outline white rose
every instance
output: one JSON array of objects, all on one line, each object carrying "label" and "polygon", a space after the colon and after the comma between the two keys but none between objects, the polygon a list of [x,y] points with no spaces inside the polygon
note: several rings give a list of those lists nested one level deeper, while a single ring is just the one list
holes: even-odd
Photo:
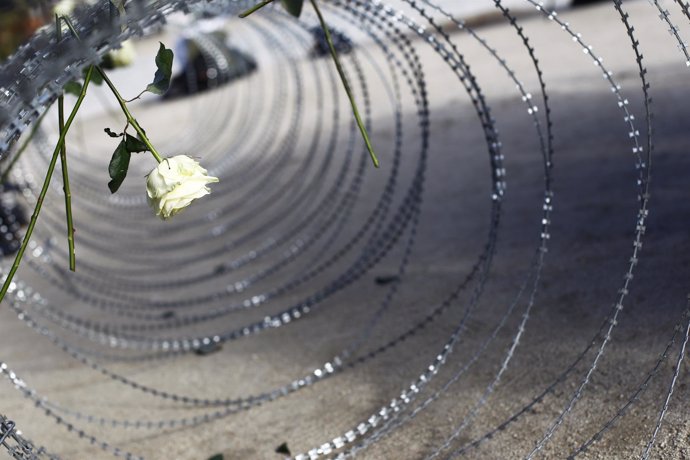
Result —
[{"label": "white rose", "polygon": [[71,14],[74,9],[76,5],[76,0],[61,0],[54,6],[53,10],[55,15],[62,16],[67,16]]},{"label": "white rose", "polygon": [[186,155],[179,155],[163,160],[147,177],[147,188],[148,202],[158,216],[165,220],[174,215],[187,206],[194,200],[211,193],[206,184],[218,182],[219,178],[207,176],[207,171],[198,162]]},{"label": "white rose", "polygon": [[136,57],[136,52],[131,40],[127,40],[123,42],[122,41],[120,49],[112,50],[108,53],[108,58],[109,58],[113,68],[124,67],[131,65]]}]

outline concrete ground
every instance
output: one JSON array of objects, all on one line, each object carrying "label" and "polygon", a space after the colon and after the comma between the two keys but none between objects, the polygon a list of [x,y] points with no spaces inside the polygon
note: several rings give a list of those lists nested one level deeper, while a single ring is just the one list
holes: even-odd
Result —
[{"label": "concrete ground", "polygon": [[[524,332],[498,384],[444,457],[503,423],[554,382],[592,342],[616,302],[632,255],[637,209],[636,169],[628,129],[615,96],[588,54],[595,52],[614,75],[644,141],[644,115],[636,60],[618,14],[609,3],[558,13],[593,49],[586,53],[552,21],[532,16],[521,21],[543,69],[554,125],[554,213],[540,286]],[[650,211],[639,262],[618,322],[577,403],[538,458],[565,458],[597,432],[643,385],[645,390],[622,418],[579,458],[608,459],[640,457],[654,429],[671,381],[683,338],[681,333],[653,379],[644,385],[678,323],[684,327],[690,258],[688,180],[690,169],[687,97],[690,81],[684,57],[652,4],[642,1],[624,1],[641,45],[653,99],[654,131]],[[514,84],[491,56],[464,32],[451,35],[480,83],[501,136],[508,183],[495,258],[478,304],[450,358],[421,400],[435,391],[469,361],[473,365],[442,396],[412,420],[359,455],[368,459],[422,459],[439,447],[474,408],[500,370],[520,326],[526,303],[523,297],[502,328],[496,329],[524,281],[539,240],[544,173],[533,123]],[[415,335],[375,358],[279,400],[197,427],[139,430],[73,421],[82,429],[121,448],[151,459],[206,459],[221,452],[225,459],[280,459],[275,449],[283,443],[296,455],[348,431],[401,393],[432,361],[463,316],[473,291],[464,290],[450,309]],[[431,133],[422,207],[414,246],[392,306],[361,350],[375,349],[417,322],[449,295],[472,268],[485,243],[489,219],[490,173],[483,130],[457,78],[425,41],[413,41],[427,82]],[[388,255],[353,284],[334,295],[306,318],[252,337],[228,343],[217,353],[141,363],[98,361],[134,381],[173,393],[209,398],[241,397],[272,389],[311,372],[352,342],[389,292],[379,277],[395,276],[403,255],[407,232]],[[212,196],[168,223],[157,222],[146,212],[115,207],[108,215],[122,226],[106,226],[92,202],[75,190],[78,273],[90,274],[78,261],[87,261],[118,277],[145,266],[154,267],[136,279],[144,283],[187,276],[217,266],[228,254],[220,253],[193,267],[178,263],[208,249],[221,251],[223,245],[193,226],[214,207],[236,199],[263,171],[230,170],[223,172]],[[287,67],[262,56],[258,72],[248,79],[204,95],[161,105],[147,101],[132,106],[148,133],[168,153],[194,152],[210,166],[222,164],[226,144],[238,149],[241,168],[262,151],[242,151],[242,142],[259,144],[267,135],[242,125],[242,113],[258,117],[280,144],[288,137],[283,120],[266,121]],[[118,419],[155,420],[203,414],[138,392],[81,364],[26,327],[9,308],[0,309],[0,357],[43,397],[76,410]],[[372,138],[383,163],[379,171],[367,166],[360,198],[331,248],[313,248],[294,265],[256,287],[258,293],[309,270],[312,261],[333,253],[359,229],[370,214],[391,171],[394,134],[393,110],[375,65],[385,66],[381,53],[367,47],[360,56],[370,88],[373,118]],[[473,459],[525,458],[568,403],[596,358],[591,350],[566,378],[515,421],[463,455]],[[332,106],[316,107],[315,91],[305,91],[301,98],[303,122],[295,151],[281,174],[235,211],[239,213],[264,205],[223,238],[256,230],[289,201],[292,188],[320,177],[303,162],[318,116],[330,119]],[[109,458],[108,454],[63,429],[3,380],[0,412],[12,418],[27,436],[65,458]],[[689,367],[683,362],[651,459],[690,459]],[[74,180],[104,184],[111,140],[100,133],[104,126],[119,127],[108,115],[93,115],[75,129]],[[219,333],[281,310],[333,280],[364,248],[360,243],[354,252],[296,290],[259,307],[174,333],[183,335]],[[62,311],[84,318],[125,321],[73,298],[74,291],[101,295],[63,271],[61,286],[52,285],[26,262],[17,275]],[[538,104],[539,88],[529,56],[511,27],[501,22],[479,28],[478,33],[505,59]],[[419,146],[416,110],[409,93],[403,92],[403,158],[393,205],[399,205],[414,173]],[[52,234],[56,246],[63,245],[62,202],[57,185],[37,231],[39,243]],[[177,299],[220,290],[235,281],[234,274],[189,287],[154,290],[146,300]],[[152,248],[176,241],[175,225],[192,225],[182,236],[196,236],[199,242],[152,254],[145,253],[146,240],[130,242],[125,237],[144,227]],[[121,196],[142,199],[144,176],[152,161],[136,158]],[[269,230],[279,236],[292,218],[299,220],[317,197],[309,197]],[[261,33],[233,23],[229,27],[240,46],[248,47]],[[306,88],[313,88],[320,74],[295,50]],[[345,152],[349,112],[341,103],[337,152]],[[109,353],[52,324],[51,329],[70,343]],[[682,38],[690,33],[686,18],[667,1]],[[215,300],[188,307],[190,311],[208,311],[228,302]],[[261,201],[263,194],[285,189],[276,206]],[[343,160],[341,155],[323,177],[330,184]],[[142,56],[157,46],[156,38],[138,44]],[[270,260],[258,260],[243,275],[270,265]],[[291,101],[296,88],[290,79],[284,100]],[[471,361],[496,330],[496,335],[476,361]],[[113,78],[124,84],[128,74],[118,73]],[[326,72],[329,62],[324,60],[316,70]],[[64,257],[57,255],[54,262],[64,268]]]}]

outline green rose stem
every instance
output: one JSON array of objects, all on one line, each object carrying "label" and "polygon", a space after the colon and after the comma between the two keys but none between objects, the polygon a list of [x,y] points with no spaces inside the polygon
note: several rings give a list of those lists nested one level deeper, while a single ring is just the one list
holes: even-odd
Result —
[{"label": "green rose stem", "polygon": [[61,146],[86,94],[93,70],[93,66],[91,66],[86,74],[80,94],[70,114],[65,123],[64,129],[61,131],[60,136],[47,171],[41,191],[37,200],[36,205],[20,248],[0,292],[0,302],[4,299],[12,280],[18,269],[22,258],[34,229],[46,195],[49,188],[49,184],[61,151]]},{"label": "green rose stem", "polygon": [[248,16],[263,7],[273,2],[275,0],[264,0],[247,10],[243,12],[239,15],[240,18],[244,18]]},{"label": "green rose stem", "polygon": [[[329,46],[330,53],[336,66],[337,71],[340,77],[350,102],[355,119],[365,143],[371,158],[375,167],[379,168],[379,162],[376,156],[365,126],[361,119],[356,103],[352,94],[350,86],[343,69],[331,37],[330,31],[315,0],[310,1],[318,17],[321,26],[325,34],[326,40]],[[275,0],[264,0],[253,7],[245,11],[238,16],[241,18],[245,18],[259,9],[273,2]]]},{"label": "green rose stem", "polygon": [[23,153],[27,148],[37,131],[40,126],[43,119],[47,115],[48,111],[46,110],[36,121],[34,125],[26,139],[22,144],[18,150],[5,170],[0,177],[0,184],[4,184],[8,176],[14,166],[20,158]]},{"label": "green rose stem", "polygon": [[325,34],[326,39],[329,46],[330,52],[352,107],[353,114],[375,167],[379,168],[379,162],[375,154],[366,129],[362,121],[355,101],[350,88],[349,83],[346,77],[331,37],[329,29],[325,21],[317,4],[316,0],[310,0],[311,3],[317,15],[322,28]]},{"label": "green rose stem", "polygon": [[[159,164],[164,160],[155,148],[145,133],[131,113],[126,105],[127,101],[122,97],[112,82],[100,66],[94,66],[116,98],[127,120],[128,124],[132,126]],[[62,18],[66,23],[71,32],[72,32],[77,40],[80,40],[79,36],[68,18],[63,16]]]},{"label": "green rose stem", "polygon": [[100,74],[107,85],[115,96],[122,110],[126,117],[127,121],[135,130],[144,144],[145,144],[159,164],[164,160],[157,151],[127,107],[126,102],[119,93],[115,86],[100,67],[96,65],[96,69]]},{"label": "green rose stem", "polygon": [[[66,141],[63,136],[60,146],[60,157],[63,180],[63,189],[65,201],[65,205],[67,226],[67,232],[69,255],[69,267],[72,272],[76,270],[75,246],[74,237],[74,231],[71,202],[71,194],[68,175]],[[58,118],[59,132],[62,133],[64,129],[64,93],[61,93],[58,98]],[[61,38],[61,25],[59,16],[55,15],[56,27],[56,31],[58,42]]]}]

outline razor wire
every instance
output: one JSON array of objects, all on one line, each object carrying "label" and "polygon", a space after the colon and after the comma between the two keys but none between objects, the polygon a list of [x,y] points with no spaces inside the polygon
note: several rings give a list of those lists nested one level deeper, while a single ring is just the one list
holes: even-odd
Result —
[{"label": "razor wire", "polygon": [[[111,199],[88,174],[96,165],[85,156],[75,175],[75,195],[93,220],[81,223],[79,244],[115,264],[79,259],[87,270],[70,275],[64,268],[67,254],[56,242],[55,229],[61,228],[60,209],[48,210],[43,217],[49,228],[35,233],[25,264],[58,301],[54,303],[24,280],[15,282],[7,299],[29,334],[37,333],[80,364],[129,389],[202,414],[155,420],[111,417],[64,405],[32,388],[2,361],[0,373],[51,420],[114,456],[140,458],[87,432],[66,419],[115,428],[159,430],[203,425],[272,402],[381,357],[447,315],[452,325],[438,351],[429,353],[428,364],[388,402],[335,437],[320,431],[323,442],[293,457],[300,460],[353,457],[415,420],[419,414],[454,397],[451,388],[469,373],[505,328],[511,338],[490,380],[442,442],[428,452],[428,458],[454,458],[470,451],[519,419],[569,378],[577,385],[525,458],[533,458],[548,444],[586,392],[619,323],[641,254],[650,207],[653,140],[650,87],[638,39],[622,0],[612,2],[633,50],[640,79],[645,118],[635,118],[628,94],[583,35],[540,1],[524,0],[569,37],[596,66],[624,120],[636,175],[637,206],[628,265],[612,306],[594,336],[570,364],[529,403],[483,435],[457,442],[486,406],[519,348],[538,296],[552,231],[554,127],[547,83],[538,58],[539,51],[518,19],[500,0],[492,3],[528,56],[541,98],[536,102],[512,64],[478,32],[429,0],[404,0],[405,11],[379,1],[337,0],[323,6],[335,23],[373,45],[356,49],[343,60],[357,98],[362,99],[368,130],[380,123],[371,95],[372,88],[383,85],[394,128],[392,162],[369,207],[362,186],[372,178],[353,125],[339,96],[333,69],[313,60],[304,65],[297,56],[309,47],[309,28],[317,21],[307,13],[298,23],[273,8],[240,28],[248,42],[272,53],[285,78],[269,79],[260,71],[258,84],[274,84],[273,94],[245,97],[247,93],[222,90],[228,61],[217,38],[199,33],[193,38],[210,68],[216,69],[216,102],[202,96],[189,103],[197,117],[195,131],[210,134],[200,141],[214,174],[233,179],[213,192],[227,199],[199,203],[198,218],[168,229],[146,222],[145,200],[127,190]],[[429,89],[435,76],[428,74],[418,51],[426,46],[457,80],[481,126],[490,172],[489,220],[484,243],[473,264],[441,301],[425,306],[426,314],[378,344],[374,331],[394,315],[417,240],[424,209],[432,123]],[[238,397],[213,398],[171,391],[137,381],[112,367],[117,363],[171,361],[292,325],[328,311],[333,299],[351,291],[383,261],[395,260],[392,283],[350,340],[328,362],[315,363],[311,372],[267,391]],[[507,184],[501,137],[483,86],[442,20],[477,42],[511,79],[531,121],[544,176],[533,259],[524,264],[519,287],[481,343],[462,363],[450,360],[479,310],[493,266]],[[129,37],[146,35],[174,12],[233,15],[250,5],[246,2],[132,1],[127,3],[127,14],[119,17],[106,2],[75,12],[74,19],[84,44],[66,38],[56,42],[50,28],[40,31],[0,68],[0,157],[10,154],[15,141],[53,104],[64,85]],[[569,457],[586,452],[624,417],[658,374],[683,328],[679,322],[665,348],[626,403]],[[52,138],[39,136],[33,144],[39,154],[18,164],[12,176],[28,203],[35,202],[36,178],[45,167]],[[0,414],[0,443],[13,458],[58,458],[21,437],[12,421]],[[686,327],[673,374],[655,426],[641,457],[647,459],[656,441],[681,372],[690,328]],[[649,2],[689,63],[681,28],[658,0]],[[273,108],[248,118],[219,116],[232,104],[238,114],[253,104]],[[310,123],[305,116],[307,94],[326,110]],[[169,143],[173,150],[193,149],[195,145],[178,132]],[[187,267],[170,280],[160,268],[169,265]],[[283,136],[256,135],[274,124]],[[110,209],[132,227],[120,231]],[[673,2],[689,20],[689,5],[678,0]],[[225,136],[232,130],[246,134],[236,141]],[[344,230],[355,217],[360,223],[355,231]],[[187,293],[196,286],[207,286],[203,294]],[[203,242],[212,248],[200,252],[194,246]],[[130,253],[118,249],[132,240]],[[508,321],[518,311],[517,325]],[[414,132],[414,142],[402,140]],[[177,253],[179,247],[195,249]]]}]

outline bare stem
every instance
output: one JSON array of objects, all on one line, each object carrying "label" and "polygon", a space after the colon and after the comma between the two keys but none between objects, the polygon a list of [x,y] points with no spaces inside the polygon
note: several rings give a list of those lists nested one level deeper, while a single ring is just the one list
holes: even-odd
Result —
[{"label": "bare stem", "polygon": [[361,119],[356,103],[353,96],[347,79],[339,59],[337,52],[333,43],[329,29],[321,13],[316,0],[310,0],[311,3],[317,15],[322,28],[325,34],[326,40],[329,46],[330,52],[352,107],[353,114],[375,167],[379,168],[379,162],[375,154],[365,126]]},{"label": "bare stem", "polygon": [[159,164],[164,160],[154,147],[142,128],[127,107],[126,102],[119,93],[119,92],[100,66],[96,66],[96,70],[100,73],[103,79],[115,96],[122,110],[126,117],[128,122],[135,130],[141,139],[146,145]]},{"label": "bare stem", "polygon": [[47,193],[52,176],[60,154],[61,146],[86,94],[93,70],[93,65],[87,73],[79,96],[70,114],[65,123],[64,129],[60,132],[60,136],[57,144],[54,150],[42,188],[21,245],[5,281],[0,291],[0,302],[2,301],[10,286],[13,278],[18,269],[34,229],[45,198]]},{"label": "bare stem", "polygon": [[[60,146],[60,158],[63,181],[63,189],[65,201],[69,261],[69,267],[71,271],[76,271],[76,263],[74,233],[73,218],[72,214],[70,185],[68,175],[67,158],[66,141],[64,136]],[[64,129],[64,94],[60,94],[58,98],[58,118],[59,132],[62,133]],[[56,14],[55,18],[56,22],[56,33],[59,41],[61,38],[61,26],[60,19]]]}]

